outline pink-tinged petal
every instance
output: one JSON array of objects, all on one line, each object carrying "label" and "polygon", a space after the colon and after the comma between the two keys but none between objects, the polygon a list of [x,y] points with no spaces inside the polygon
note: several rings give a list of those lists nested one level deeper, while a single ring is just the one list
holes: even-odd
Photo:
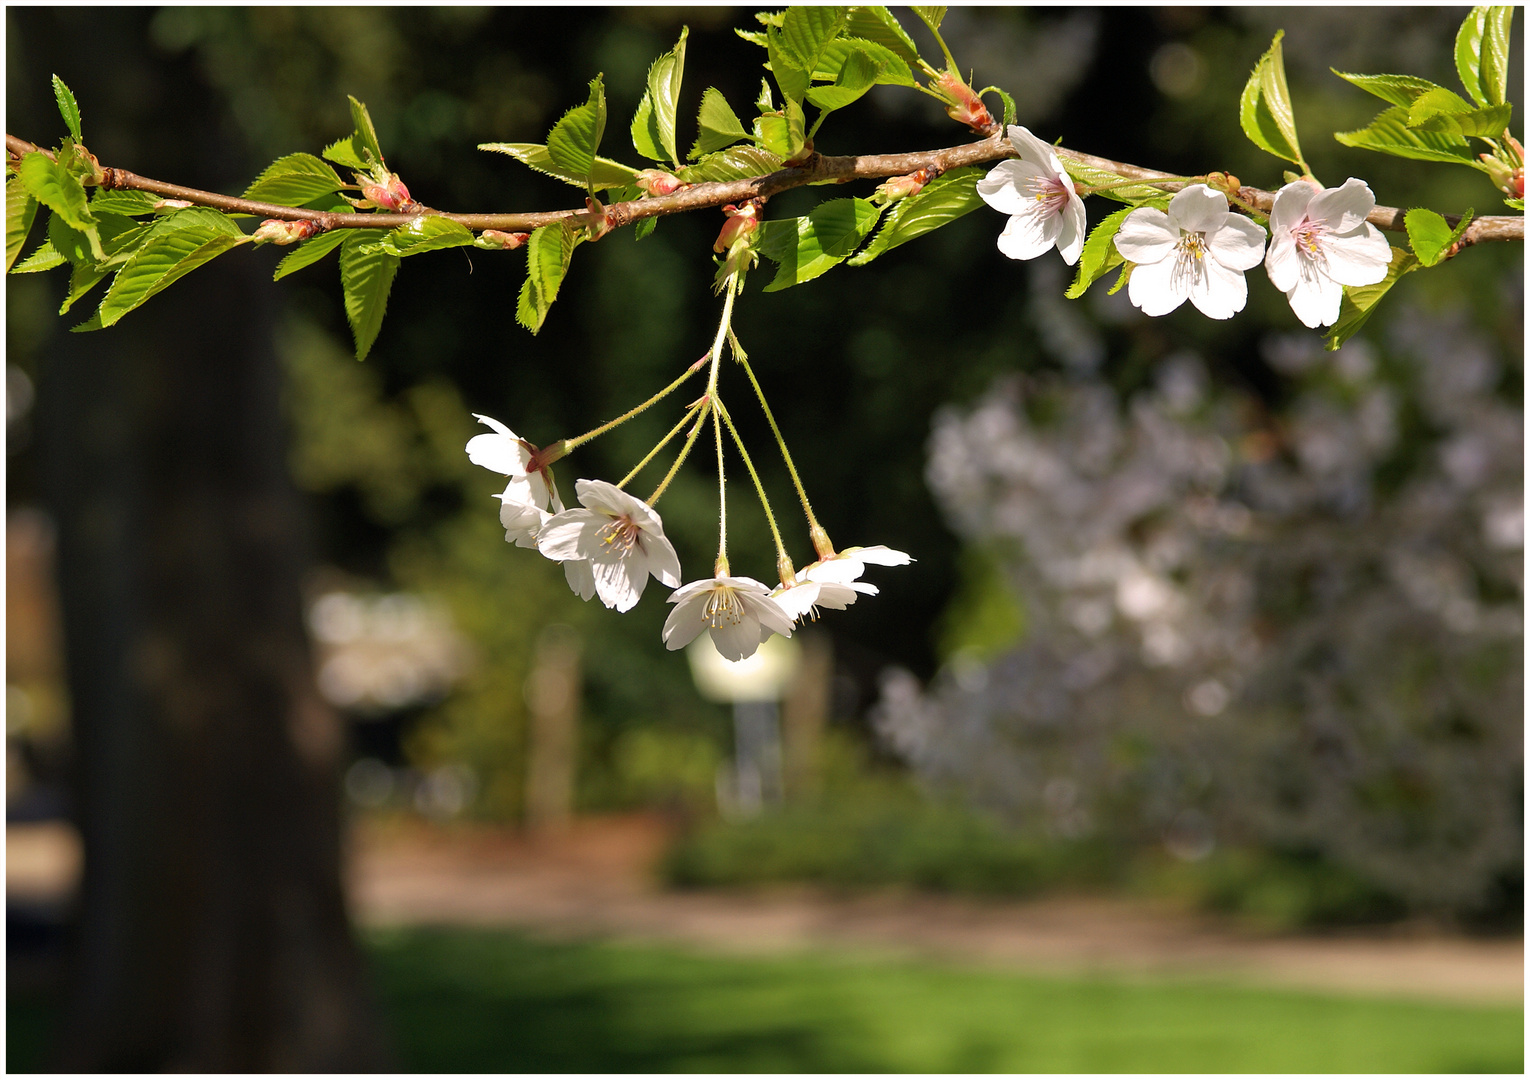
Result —
[{"label": "pink-tinged petal", "polygon": [[639,536],[638,543],[647,556],[649,572],[664,585],[673,588],[679,586],[681,570],[677,555],[671,543],[661,535],[654,536],[645,534]]},{"label": "pink-tinged petal", "polygon": [[1375,195],[1367,185],[1357,178],[1349,178],[1342,186],[1325,190],[1314,196],[1306,212],[1312,220],[1325,222],[1332,233],[1347,233],[1364,223],[1368,215],[1375,208]]},{"label": "pink-tinged petal", "polygon": [[740,661],[754,654],[761,643],[761,623],[747,611],[736,622],[726,620],[709,628],[713,643],[720,655],[731,661]]},{"label": "pink-tinged petal", "polygon": [[1274,235],[1265,259],[1267,273],[1273,285],[1283,293],[1289,293],[1301,276],[1301,257],[1289,232],[1283,232]]},{"label": "pink-tinged petal", "polygon": [[597,594],[605,605],[620,612],[626,612],[636,605],[640,599],[647,580],[646,558],[640,565],[637,558],[630,557],[626,559],[607,561],[591,560],[590,565],[593,572]]},{"label": "pink-tinged petal", "polygon": [[1242,271],[1229,268],[1211,258],[1203,260],[1204,274],[1197,277],[1190,287],[1189,299],[1202,314],[1213,319],[1228,319],[1243,309],[1247,300],[1247,284]]},{"label": "pink-tinged petal", "polygon": [[1270,216],[1270,233],[1277,237],[1287,234],[1299,224],[1306,213],[1309,204],[1319,191],[1306,181],[1298,180],[1284,185],[1276,194]]},{"label": "pink-tinged petal", "polygon": [[1129,300],[1147,315],[1157,317],[1168,314],[1182,305],[1188,296],[1186,285],[1175,273],[1175,258],[1167,257],[1155,262],[1138,264],[1132,271],[1127,287]]},{"label": "pink-tinged petal", "polygon": [[1041,204],[1033,199],[1031,205],[1010,218],[1006,227],[999,237],[997,243],[999,251],[1011,259],[1028,260],[1044,254],[1054,246],[1061,227],[1060,216],[1046,213]]},{"label": "pink-tinged petal", "polygon": [[1087,227],[1083,201],[1075,194],[1070,194],[1067,205],[1059,216],[1062,225],[1057,238],[1057,248],[1067,265],[1075,265],[1080,257],[1086,238]]},{"label": "pink-tinged petal", "polygon": [[1001,213],[1011,215],[1019,212],[1024,205],[1034,203],[1035,199],[1029,192],[1031,182],[1045,177],[1043,171],[1035,165],[1013,160],[1005,160],[998,163],[977,185],[977,191],[987,205]]},{"label": "pink-tinged petal", "polygon": [[[702,588],[684,598],[666,619],[661,635],[666,648],[672,651],[683,648],[691,643],[706,628],[705,607],[712,584],[710,580],[694,583]],[[679,591],[669,599],[674,602]]]},{"label": "pink-tinged petal", "polygon": [[1360,286],[1378,283],[1386,277],[1392,256],[1392,249],[1380,230],[1368,223],[1362,223],[1361,227],[1348,236],[1329,236],[1324,243],[1328,274],[1341,285]]},{"label": "pink-tinged petal", "polygon": [[1168,216],[1179,229],[1188,232],[1201,232],[1209,234],[1222,227],[1230,212],[1227,198],[1223,193],[1215,191],[1203,184],[1194,184],[1183,189],[1171,199],[1168,210]]},{"label": "pink-tinged petal", "polygon": [[1241,272],[1251,269],[1259,264],[1264,257],[1266,234],[1264,229],[1249,219],[1230,213],[1222,227],[1209,237],[1209,249],[1212,256],[1225,267]]},{"label": "pink-tinged petal", "polygon": [[563,564],[566,580],[573,592],[586,602],[596,594],[596,584],[591,564],[585,560],[566,560]]},{"label": "pink-tinged petal", "polygon": [[1050,176],[1066,175],[1053,147],[1040,139],[1023,126],[1011,125],[1007,130],[1008,139],[1023,161],[1040,166]]},{"label": "pink-tinged petal", "polygon": [[588,559],[590,554],[581,542],[583,535],[599,520],[593,512],[583,509],[574,509],[552,516],[541,529],[538,536],[538,548],[544,556],[555,560]]},{"label": "pink-tinged petal", "polygon": [[500,434],[481,434],[471,439],[466,445],[466,451],[471,463],[505,475],[525,475],[530,455],[519,442]]},{"label": "pink-tinged petal", "polygon": [[1333,324],[1337,321],[1342,301],[1342,287],[1325,275],[1313,274],[1301,276],[1287,293],[1292,310],[1303,324],[1310,328]]},{"label": "pink-tinged petal", "polygon": [[1136,209],[1126,217],[1113,240],[1117,250],[1127,261],[1139,264],[1156,263],[1170,257],[1179,238],[1178,232],[1172,228],[1168,216],[1161,210],[1145,207]]}]

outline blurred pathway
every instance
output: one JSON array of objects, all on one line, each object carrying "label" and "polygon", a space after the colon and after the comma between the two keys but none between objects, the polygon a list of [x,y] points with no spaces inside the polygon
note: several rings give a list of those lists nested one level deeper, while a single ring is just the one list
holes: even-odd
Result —
[{"label": "blurred pathway", "polygon": [[832,948],[856,953],[920,957],[1055,973],[1226,979],[1307,989],[1499,1003],[1524,1001],[1523,941],[1466,939],[1404,930],[1309,937],[1263,937],[1233,932],[1206,919],[1126,900],[1055,898],[1026,902],[995,902],[890,892],[848,897],[805,888],[677,893],[661,891],[649,872],[666,839],[657,820],[636,817],[578,822],[558,839],[531,840],[517,834],[464,828],[438,830],[411,823],[362,823],[354,830],[351,875],[353,905],[362,923],[375,926],[421,923],[517,927],[560,937],[602,936],[689,944],[731,951],[760,952]]}]

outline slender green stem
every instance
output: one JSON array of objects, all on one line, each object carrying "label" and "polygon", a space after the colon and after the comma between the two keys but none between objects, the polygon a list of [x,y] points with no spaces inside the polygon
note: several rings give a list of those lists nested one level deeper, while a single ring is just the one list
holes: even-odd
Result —
[{"label": "slender green stem", "polygon": [[1080,185],[1078,192],[1082,197],[1122,187],[1135,186],[1151,187],[1166,183],[1190,183],[1205,182],[1206,175],[1189,177],[1179,176],[1154,177],[1149,180],[1140,180],[1124,179],[1100,185]]},{"label": "slender green stem", "polygon": [[752,385],[780,449],[805,513],[810,530],[818,530],[819,526],[804,487],[776,421],[754,373],[745,356],[739,352],[737,359],[744,369]]},{"label": "slender green stem", "polygon": [[726,407],[719,400],[717,409],[732,436],[755,486],[763,508],[775,543],[778,560],[778,568],[784,580],[792,571],[793,563],[783,541],[767,495],[743,441],[734,424]]},{"label": "slender green stem", "polygon": [[687,457],[705,424],[705,417],[701,417],[688,436],[679,455],[655,490],[645,501],[650,507],[655,505],[665,491]]},{"label": "slender green stem", "polygon": [[564,454],[634,417],[661,400],[676,389],[700,369],[697,365],[692,365],[674,381],[658,393],[646,401],[618,417],[576,438],[564,441]]},{"label": "slender green stem", "polygon": [[719,495],[719,547],[714,569],[715,576],[720,577],[727,576],[729,571],[726,543],[727,538],[725,476],[722,434],[722,428],[717,400],[713,397],[711,412],[716,441]]},{"label": "slender green stem", "polygon": [[702,406],[698,403],[692,406],[676,425],[660,441],[616,486],[620,489],[627,485],[673,438],[700,410]]}]

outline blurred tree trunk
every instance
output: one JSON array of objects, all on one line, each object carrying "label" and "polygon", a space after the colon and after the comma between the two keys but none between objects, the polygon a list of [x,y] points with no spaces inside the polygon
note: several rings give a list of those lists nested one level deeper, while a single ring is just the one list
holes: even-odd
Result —
[{"label": "blurred tree trunk", "polygon": [[[59,320],[39,373],[39,450],[50,509],[55,516],[85,870],[66,1013],[51,1066],[68,1071],[361,1071],[386,1064],[343,894],[338,780],[345,730],[315,692],[299,593],[306,559],[300,504],[287,476],[268,273],[243,249],[188,277],[113,328],[84,336],[63,332],[87,311]],[[218,133],[218,102],[188,69],[156,82],[131,63],[149,13],[104,11],[89,19],[38,8],[8,16],[23,30],[13,52],[41,63],[61,51],[79,63],[60,67],[85,105],[87,142],[105,160],[153,173],[144,163],[108,159],[108,144],[150,146],[171,119],[203,159],[230,168],[229,148]],[[37,104],[49,70],[31,67],[28,109],[12,98],[11,109],[42,124],[25,135],[48,140],[59,126]],[[88,61],[111,55],[112,82]],[[205,166],[185,178],[210,187]]]}]

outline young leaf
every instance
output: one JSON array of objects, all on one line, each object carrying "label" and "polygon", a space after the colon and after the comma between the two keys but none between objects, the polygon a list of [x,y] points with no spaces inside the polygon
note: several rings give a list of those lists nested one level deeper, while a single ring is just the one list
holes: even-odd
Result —
[{"label": "young leaf", "polygon": [[348,136],[328,145],[322,153],[323,158],[359,172],[368,172],[370,167],[357,152],[357,145],[355,136]]},{"label": "young leaf", "polygon": [[1511,209],[1521,212],[1524,210],[1523,198],[1506,198],[1504,201],[1505,205]]},{"label": "young leaf", "polygon": [[721,92],[709,86],[704,92],[698,117],[698,137],[688,156],[693,161],[707,154],[726,147],[749,137],[741,122],[729,105]]},{"label": "young leaf", "polygon": [[762,224],[758,247],[759,253],[779,264],[779,272],[764,291],[778,291],[820,276],[851,254],[871,231],[880,217],[881,209],[864,199],[836,199],[820,203],[805,217],[766,222]]},{"label": "young leaf", "polygon": [[758,111],[762,114],[776,111],[770,87],[769,82],[762,77],[761,90],[755,102]]},{"label": "young leaf", "polygon": [[[546,146],[532,143],[490,143],[477,146],[481,150],[508,154],[532,169],[581,187],[586,186],[585,178],[555,164]],[[597,156],[588,177],[588,186],[596,191],[631,185],[637,170],[615,161]]]},{"label": "young leaf", "polygon": [[554,126],[549,135],[546,148],[553,164],[569,177],[577,177],[576,182],[593,190],[590,180],[598,147],[602,137],[606,120],[606,110],[602,78],[598,76],[589,82],[589,96],[586,103],[569,110]]},{"label": "young leaf", "polygon": [[1481,53],[1486,21],[1487,7],[1473,7],[1459,28],[1455,42],[1454,57],[1459,78],[1471,99],[1479,106],[1485,106],[1489,103],[1482,89],[1481,76]]},{"label": "young leaf", "polygon": [[1356,287],[1345,286],[1338,320],[1330,331],[1325,348],[1330,351],[1335,351],[1365,324],[1381,299],[1402,276],[1419,268],[1420,263],[1414,255],[1394,247],[1387,276],[1378,284]]},{"label": "young leaf", "polygon": [[1455,93],[1443,87],[1436,87],[1421,94],[1409,105],[1407,124],[1411,127],[1415,127],[1436,116],[1468,113],[1472,111],[1472,105]]},{"label": "young leaf", "polygon": [[1431,268],[1441,262],[1451,247],[1462,235],[1472,219],[1473,211],[1469,210],[1462,215],[1455,229],[1451,228],[1443,216],[1431,210],[1416,207],[1405,214],[1405,226],[1413,252],[1422,266]]},{"label": "young leaf", "polygon": [[436,215],[425,215],[393,230],[377,245],[383,253],[400,257],[441,249],[472,245],[475,236],[468,228],[452,220]]},{"label": "young leaf", "polygon": [[760,142],[767,151],[786,161],[794,157],[805,147],[806,135],[805,120],[801,106],[796,99],[786,98],[784,115],[763,115],[756,120],[756,128]]},{"label": "young leaf", "polygon": [[384,165],[384,159],[373,124],[366,106],[353,96],[347,95],[355,129],[353,147],[358,155],[364,158],[362,151],[370,152],[374,159],[373,164],[380,167]]},{"label": "young leaf", "polygon": [[556,222],[534,230],[527,244],[527,277],[520,292],[517,308],[517,320],[534,334],[539,331],[552,304],[555,300],[571,260],[572,253],[579,240],[578,229],[567,222]]},{"label": "young leaf", "polygon": [[864,53],[874,61],[877,68],[875,83],[912,87],[916,85],[908,64],[895,52],[876,42],[860,38],[841,36],[829,44],[821,54],[812,74],[813,80],[833,82],[837,80],[845,62],[855,53]]},{"label": "young leaf", "polygon": [[364,230],[355,230],[341,241],[339,263],[345,310],[355,338],[357,360],[364,360],[372,347],[382,323],[390,290],[399,265],[399,259],[355,234]]},{"label": "young leaf", "polygon": [[649,71],[647,96],[652,99],[652,113],[657,130],[658,142],[677,169],[682,163],[676,147],[676,122],[679,96],[682,82],[688,27],[683,27],[675,48],[658,59]]},{"label": "young leaf", "polygon": [[331,167],[319,158],[307,153],[295,153],[278,159],[265,169],[244,193],[244,198],[278,205],[297,207],[335,193],[346,186]]},{"label": "young leaf", "polygon": [[349,236],[357,237],[360,244],[372,244],[381,240],[386,234],[385,229],[338,230],[322,233],[305,242],[285,257],[277,266],[272,280],[279,280],[296,271],[319,261],[341,245]]},{"label": "young leaf", "polygon": [[[1061,158],[1064,167],[1074,181],[1080,184],[1095,187],[1118,184],[1126,178],[1093,167],[1071,158]],[[1099,191],[1098,195],[1135,206],[1168,198],[1168,193],[1147,185],[1124,185]]]},{"label": "young leaf", "polygon": [[810,82],[810,69],[801,64],[786,46],[780,30],[772,27],[766,31],[770,69],[786,101],[802,101]]},{"label": "young leaf", "polygon": [[1510,6],[1493,6],[1486,9],[1480,56],[1480,86],[1488,105],[1499,105],[1504,103],[1506,98],[1512,21],[1514,8]]},{"label": "young leaf", "polygon": [[841,66],[833,85],[809,88],[807,92],[807,99],[822,111],[827,112],[845,107],[862,97],[875,83],[880,69],[868,51],[857,49],[849,54]]},{"label": "young leaf", "polygon": [[658,223],[658,216],[641,219],[634,226],[634,239],[639,241],[652,234]]},{"label": "young leaf", "polygon": [[894,205],[877,234],[867,248],[850,260],[850,265],[862,266],[888,251],[945,225],[985,204],[976,191],[977,183],[987,171],[982,167],[969,167],[949,171],[933,181],[917,194],[907,197]]},{"label": "young leaf", "polygon": [[780,169],[782,159],[766,150],[751,145],[735,147],[709,155],[695,164],[682,169],[676,174],[682,182],[691,183],[745,179],[766,175]]},{"label": "young leaf", "polygon": [[1481,167],[1464,138],[1456,135],[1412,129],[1407,126],[1408,109],[1395,106],[1380,113],[1367,128],[1355,131],[1335,133],[1335,139],[1344,145],[1372,150],[1398,157],[1469,165],[1477,168]]},{"label": "young leaf", "polygon": [[59,110],[73,139],[78,143],[82,141],[80,112],[74,96],[58,75],[54,74],[52,78],[52,84]]},{"label": "young leaf", "polygon": [[1512,104],[1505,103],[1461,113],[1439,112],[1409,126],[1415,130],[1453,135],[1498,138],[1508,126],[1512,117]]},{"label": "young leaf", "polygon": [[224,252],[249,241],[249,237],[235,230],[236,236],[204,224],[165,231],[148,239],[119,270],[96,314],[102,326],[110,326],[177,280]]},{"label": "young leaf", "polygon": [[16,265],[10,272],[16,274],[25,274],[46,271],[68,263],[67,258],[53,247],[50,241],[46,241],[25,260]]},{"label": "young leaf", "polygon": [[1134,207],[1125,207],[1114,212],[1104,219],[1090,232],[1082,251],[1075,280],[1065,292],[1065,296],[1070,299],[1079,299],[1092,284],[1110,270],[1124,261],[1112,241],[1127,216],[1133,211]]},{"label": "young leaf", "polygon": [[32,152],[24,155],[17,168],[17,175],[33,198],[50,209],[72,227],[87,234],[93,233],[95,218],[89,209],[85,191],[81,182],[64,167],[40,152]]},{"label": "young leaf", "polygon": [[[795,6],[787,8],[778,36],[778,43],[795,67],[806,73],[811,73],[815,68],[824,50],[843,30],[848,20],[848,10],[842,7],[824,6]],[[777,40],[777,35],[772,33],[772,39]]]},{"label": "young leaf", "polygon": [[938,32],[947,11],[947,6],[911,6],[910,10],[926,24],[932,32]]},{"label": "young leaf", "polygon": [[1260,59],[1245,86],[1240,103],[1240,121],[1245,133],[1257,146],[1277,156],[1306,167],[1300,151],[1283,62],[1282,45],[1283,31],[1277,31],[1270,48]]},{"label": "young leaf", "polygon": [[74,267],[71,273],[68,293],[58,312],[60,316],[67,314],[74,304],[104,279],[110,270],[88,264],[81,264]]},{"label": "young leaf", "polygon": [[155,207],[161,197],[148,192],[130,189],[104,190],[98,188],[92,197],[89,205],[93,213],[99,216],[108,214],[132,217],[156,213]]},{"label": "young leaf", "polygon": [[851,7],[844,31],[846,35],[867,40],[885,47],[900,57],[907,65],[918,66],[920,59],[918,49],[914,42],[887,7],[883,6]]},{"label": "young leaf", "polygon": [[1365,75],[1342,72],[1330,67],[1333,73],[1390,104],[1408,107],[1420,96],[1431,91],[1445,89],[1431,81],[1413,76],[1387,74]]},{"label": "young leaf", "polygon": [[1003,105],[1003,115],[1002,124],[1005,129],[1015,124],[1017,117],[1016,105],[1011,95],[999,87],[991,88],[998,94]]},{"label": "young leaf", "polygon": [[34,220],[38,204],[18,177],[11,176],[6,179],[6,271],[10,271],[26,239]]}]

